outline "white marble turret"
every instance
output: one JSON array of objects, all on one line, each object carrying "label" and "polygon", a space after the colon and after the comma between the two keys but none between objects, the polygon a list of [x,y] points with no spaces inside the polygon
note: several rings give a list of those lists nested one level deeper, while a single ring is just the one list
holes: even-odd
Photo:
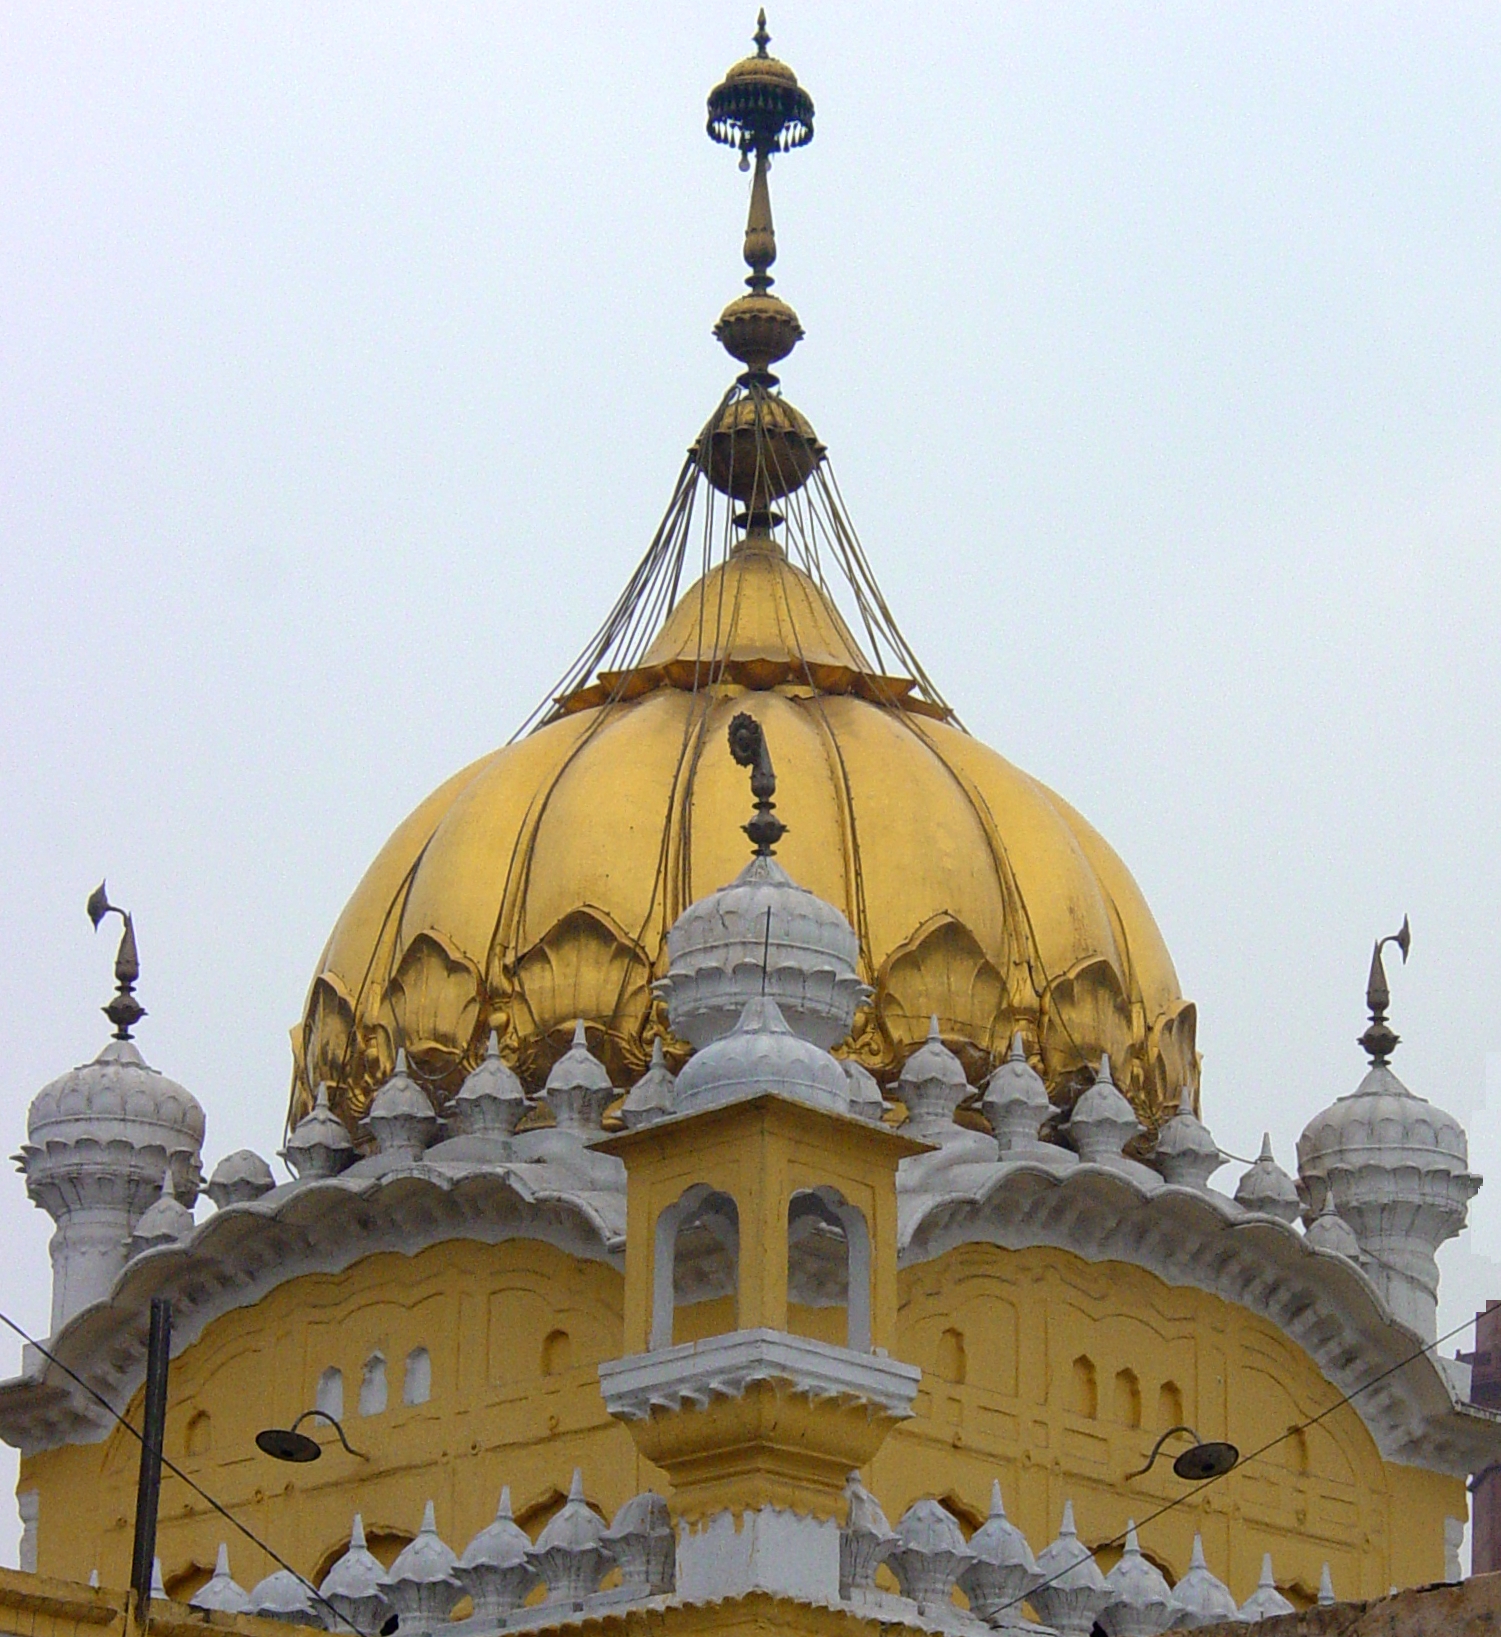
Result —
[{"label": "white marble turret", "polygon": [[436,1134],[438,1121],[430,1096],[412,1075],[404,1049],[398,1049],[392,1074],[374,1095],[365,1123],[374,1137],[380,1156],[400,1164],[412,1164],[418,1162]]},{"label": "white marble turret", "polygon": [[1298,1140],[1299,1191],[1311,1218],[1322,1215],[1329,1200],[1357,1238],[1365,1267],[1398,1318],[1430,1342],[1437,1334],[1438,1248],[1464,1228],[1468,1202],[1481,1186],[1481,1178],[1469,1171],[1466,1134],[1457,1120],[1409,1091],[1390,1069],[1390,1057],[1401,1039],[1386,1020],[1390,996],[1382,955],[1384,944],[1396,944],[1406,961],[1411,936],[1405,919],[1400,933],[1375,944],[1365,999],[1372,1018],[1360,1041],[1372,1063],[1357,1089],[1317,1115]]},{"label": "white marble turret", "polygon": [[1154,1637],[1168,1629],[1175,1615],[1171,1589],[1160,1571],[1141,1553],[1134,1520],[1129,1520],[1123,1555],[1105,1578],[1109,1600],[1099,1617],[1099,1623],[1108,1637]]},{"label": "white marble turret", "polygon": [[581,1020],[576,1022],[572,1043],[548,1074],[543,1096],[554,1116],[558,1129],[586,1140],[601,1133],[603,1113],[617,1094],[604,1065],[588,1050],[585,1026]]},{"label": "white marble turret", "polygon": [[456,1574],[458,1559],[437,1533],[434,1504],[430,1499],[425,1506],[421,1527],[415,1537],[394,1560],[381,1587],[399,1620],[401,1630],[410,1634],[442,1630],[464,1593]]},{"label": "white marble turret", "polygon": [[1140,1134],[1143,1128],[1130,1103],[1114,1084],[1109,1056],[1103,1056],[1095,1082],[1076,1100],[1066,1130],[1083,1162],[1118,1166],[1122,1163],[1124,1145]]},{"label": "white marble turret", "polygon": [[1276,1589],[1271,1555],[1268,1551],[1264,1556],[1258,1587],[1240,1607],[1239,1620],[1245,1623],[1257,1623],[1277,1616],[1296,1612],[1293,1604]]},{"label": "white marble turret", "polygon": [[225,1156],[216,1164],[205,1191],[218,1210],[233,1205],[251,1202],[261,1197],[275,1186],[275,1180],[267,1161],[252,1150],[242,1149]]},{"label": "white marble turret", "polygon": [[784,1018],[776,1001],[768,995],[747,1001],[733,1030],[693,1054],[677,1078],[675,1090],[676,1108],[683,1113],[730,1102],[771,1088],[788,1097],[836,1112],[848,1112],[850,1084],[839,1061],[792,1030]]},{"label": "white marble turret", "polygon": [[1071,1500],[1066,1500],[1059,1536],[1037,1556],[1037,1568],[1043,1579],[1028,1598],[1043,1621],[1065,1637],[1089,1637],[1099,1616],[1110,1599],[1104,1576],[1090,1551],[1078,1537]]},{"label": "white marble turret", "polygon": [[1052,1106],[1042,1077],[1027,1059],[1022,1034],[1014,1034],[1008,1055],[993,1071],[986,1082],[981,1108],[994,1133],[1002,1159],[1029,1157],[1053,1146],[1041,1142],[1038,1135],[1042,1124],[1052,1113]]},{"label": "white marble turret", "polygon": [[598,1590],[600,1582],[612,1564],[612,1555],[605,1539],[606,1523],[584,1498],[581,1472],[575,1468],[567,1501],[541,1532],[527,1559],[548,1588],[546,1602],[573,1607]]},{"label": "white marble turret", "polygon": [[503,1625],[508,1615],[522,1604],[540,1580],[528,1557],[533,1542],[514,1520],[509,1485],[503,1488],[495,1519],[468,1544],[455,1569],[456,1578],[472,1598],[475,1616]]},{"label": "white marble turret", "polygon": [[1238,1619],[1238,1607],[1228,1587],[1209,1570],[1204,1554],[1201,1535],[1195,1533],[1189,1569],[1177,1582],[1173,1589],[1172,1598],[1174,1615],[1171,1629],[1196,1629],[1203,1626],[1232,1622]]},{"label": "white marble turret", "polygon": [[349,1548],[332,1566],[319,1588],[319,1592],[357,1632],[377,1633],[392,1611],[384,1590],[386,1572],[379,1560],[368,1550],[361,1513],[354,1514]]},{"label": "white marble turret", "polygon": [[289,1136],[279,1155],[300,1181],[316,1180],[337,1175],[355,1162],[357,1155],[353,1141],[343,1121],[331,1110],[327,1084],[319,1084],[313,1109],[300,1120]]},{"label": "white marble turret", "polygon": [[170,1168],[176,1200],[190,1209],[201,1186],[200,1157],[205,1128],[203,1110],[183,1087],[146,1064],[133,1040],[112,1038],[96,1059],[52,1081],[34,1098],[28,1114],[27,1139],[15,1160],[25,1176],[28,1195],[57,1225],[50,1245],[53,1268],[51,1331],[55,1335],[74,1314],[105,1296],[124,1266],[135,1227],[161,1195],[164,1172]]},{"label": "white marble turret", "polygon": [[773,857],[757,855],[750,860],[734,881],[692,904],[668,933],[669,974],[652,987],[666,1003],[672,1033],[699,1049],[731,1030],[748,1000],[765,994],[777,1003],[790,1028],[803,1039],[828,1050],[849,1035],[856,1008],[871,992],[858,976],[859,940],[840,911],[795,883]]},{"label": "white marble turret", "polygon": [[1298,1143],[1299,1177],[1311,1211],[1321,1213],[1327,1196],[1354,1232],[1371,1273],[1395,1314],[1426,1340],[1437,1334],[1438,1248],[1463,1229],[1469,1202],[1482,1182],[1469,1168],[1466,1134],[1456,1119],[1410,1092],[1385,1063],[1374,1063],[1354,1093],[1339,1100],[1309,1123]]},{"label": "white marble turret", "polygon": [[907,1108],[908,1117],[903,1133],[922,1141],[937,1142],[959,1135],[961,1130],[954,1122],[955,1111],[971,1092],[961,1060],[942,1042],[937,1016],[930,1019],[930,1029],[926,1041],[908,1056],[899,1076],[898,1096]]},{"label": "white marble turret", "polygon": [[486,1054],[466,1078],[448,1109],[449,1126],[455,1135],[505,1138],[513,1134],[527,1108],[526,1094],[517,1073],[501,1058],[497,1031],[491,1030]]},{"label": "white marble turret", "polygon": [[215,1569],[211,1577],[190,1600],[189,1606],[207,1611],[237,1614],[245,1612],[249,1606],[249,1594],[233,1578],[230,1571],[227,1543],[221,1542],[218,1546]]},{"label": "white marble turret", "polygon": [[1023,1602],[1041,1579],[1032,1551],[1021,1531],[1006,1518],[999,1480],[993,1480],[990,1510],[987,1521],[971,1536],[968,1545],[974,1560],[960,1572],[958,1583],[975,1614],[996,1630],[1035,1630],[1023,1614]]},{"label": "white marble turret", "polygon": [[1186,1086],[1181,1091],[1178,1112],[1163,1123],[1159,1131],[1155,1153],[1156,1166],[1168,1183],[1207,1190],[1210,1176],[1225,1164],[1225,1160],[1212,1136],[1194,1111],[1192,1089]]},{"label": "white marble turret", "polygon": [[620,1118],[627,1129],[636,1129],[670,1116],[675,1110],[675,1077],[666,1064],[661,1038],[653,1040],[651,1059],[647,1070],[634,1084],[620,1108]]},{"label": "white marble turret", "polygon": [[1275,1160],[1269,1133],[1264,1133],[1259,1157],[1242,1175],[1234,1194],[1235,1202],[1247,1210],[1272,1216],[1290,1225],[1296,1223],[1302,1211],[1296,1185],[1291,1177]]}]

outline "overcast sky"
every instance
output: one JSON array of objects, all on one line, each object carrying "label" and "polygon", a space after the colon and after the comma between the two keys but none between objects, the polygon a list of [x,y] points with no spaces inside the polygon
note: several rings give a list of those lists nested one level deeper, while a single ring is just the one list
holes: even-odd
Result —
[{"label": "overcast sky", "polygon": [[[812,5],[780,0],[771,31],[817,101],[817,141],[774,168],[779,284],[809,331],[783,382],[820,431],[875,569],[916,651],[974,732],[1073,801],[1120,851],[1151,903],[1200,1018],[1205,1118],[1228,1151],[1252,1155],[1266,1126],[1285,1164],[1307,1119],[1358,1082],[1369,944],[1412,916],[1412,964],[1392,971],[1399,1074],[1469,1123],[1474,1167],[1495,1177],[1444,1260],[1443,1328],[1501,1289],[1498,614],[1501,610],[1501,10],[1493,5]],[[703,95],[748,44],[753,4],[75,6],[36,0],[0,11],[0,989],[9,1015],[0,1138],[18,1146],[35,1090],[103,1045],[115,932],[92,934],[83,901],[102,875],[139,924],[147,1058],[192,1089],[208,1111],[206,1158],[279,1142],[295,1022],[322,943],[363,869],[399,818],[451,771],[506,739],[592,630],[650,538],[684,450],[731,375],[708,328],[739,285],[745,178],[703,134]],[[0,1302],[35,1334],[47,1327],[49,1224],[9,1176]]]}]

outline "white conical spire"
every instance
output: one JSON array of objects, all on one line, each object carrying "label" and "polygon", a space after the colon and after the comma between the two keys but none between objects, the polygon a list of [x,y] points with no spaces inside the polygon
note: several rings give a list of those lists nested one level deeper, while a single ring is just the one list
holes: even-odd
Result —
[{"label": "white conical spire", "polygon": [[1256,1591],[1240,1607],[1240,1619],[1245,1622],[1254,1623],[1279,1615],[1295,1612],[1294,1606],[1277,1590],[1274,1578],[1271,1553],[1267,1551],[1264,1555],[1261,1576]]},{"label": "white conical spire", "polygon": [[231,1574],[227,1543],[219,1542],[214,1571],[210,1578],[190,1600],[190,1606],[195,1608],[230,1613],[244,1612],[248,1607],[250,1599],[248,1592],[234,1581]]},{"label": "white conical spire", "polygon": [[1096,1080],[1076,1101],[1066,1129],[1081,1159],[1088,1163],[1115,1165],[1121,1160],[1123,1147],[1143,1129],[1130,1103],[1114,1084],[1109,1055],[1102,1056]]},{"label": "white conical spire", "polygon": [[1162,1125],[1158,1134],[1155,1156],[1156,1166],[1169,1184],[1207,1190],[1210,1176],[1224,1164],[1225,1160],[1211,1134],[1193,1110],[1193,1090],[1186,1084],[1181,1089],[1178,1111]]},{"label": "white conical spire", "polygon": [[1176,1629],[1189,1629],[1238,1620],[1238,1607],[1228,1587],[1209,1570],[1205,1558],[1201,1535],[1195,1533],[1189,1569],[1177,1583],[1172,1591],[1173,1624]]},{"label": "white conical spire", "polygon": [[1317,1599],[1317,1605],[1323,1607],[1332,1606],[1336,1601],[1332,1583],[1330,1565],[1326,1561],[1322,1566]]},{"label": "white conical spire", "polygon": [[1270,1133],[1266,1132],[1263,1136],[1259,1158],[1242,1174],[1233,1197],[1244,1210],[1272,1216],[1291,1225],[1297,1222],[1301,1211],[1301,1206],[1294,1180],[1276,1161],[1273,1152]]}]

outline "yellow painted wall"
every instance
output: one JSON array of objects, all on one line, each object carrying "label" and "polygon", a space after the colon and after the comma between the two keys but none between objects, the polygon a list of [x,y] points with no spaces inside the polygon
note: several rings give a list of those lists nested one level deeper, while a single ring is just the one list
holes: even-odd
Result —
[{"label": "yellow painted wall", "polygon": [[[495,1246],[453,1241],[412,1257],[377,1255],[336,1276],[306,1276],[217,1321],[173,1363],[167,1453],[301,1570],[321,1573],[347,1540],[351,1513],[361,1509],[376,1552],[388,1559],[416,1527],[425,1499],[434,1499],[440,1534],[458,1550],[491,1518],[501,1483],[510,1483],[517,1514],[536,1531],[580,1465],[589,1497],[608,1514],[643,1487],[666,1487],[602,1407],[595,1366],[621,1351],[623,1280],[609,1265],[575,1260],[541,1243],[514,1241]],[[1073,1496],[1083,1538],[1097,1543],[1186,1491],[1164,1459],[1150,1477],[1122,1484],[1178,1410],[1205,1438],[1226,1437],[1249,1452],[1338,1398],[1310,1360],[1272,1326],[1203,1292],[1173,1288],[1131,1266],[1089,1264],[1067,1254],[970,1245],[902,1273],[898,1353],[925,1371],[915,1418],[895,1431],[874,1463],[869,1482],[893,1519],[917,1495],[938,1494],[974,1522],[986,1512],[991,1476],[1000,1475],[1011,1516],[1038,1549],[1055,1535],[1064,1496]],[[1193,1530],[1201,1527],[1210,1564],[1244,1598],[1269,1548],[1286,1587],[1310,1595],[1327,1560],[1341,1597],[1442,1578],[1444,1515],[1465,1515],[1463,1483],[1383,1463],[1355,1412],[1350,1407],[1143,1529],[1142,1547],[1175,1575],[1186,1569]],[[128,1579],[137,1444],[119,1432],[99,1444],[68,1447],[23,1461],[19,1488],[40,1490],[39,1570],[81,1581],[97,1566],[107,1585]],[[169,1591],[188,1596],[210,1569],[218,1540],[229,1539],[234,1574],[247,1587],[274,1566],[167,1473],[158,1540]],[[355,1461],[327,1440],[325,1458],[310,1466],[282,1466],[258,1453],[253,1434],[312,1405],[319,1375],[332,1365],[342,1370],[348,1437],[371,1461]],[[404,1361],[417,1346],[431,1355],[431,1400],[419,1406],[402,1403]],[[386,1360],[387,1409],[360,1415],[362,1366],[378,1349]],[[728,1300],[680,1312],[679,1338],[709,1334],[734,1320]],[[837,1340],[842,1309],[797,1310],[794,1328]]]}]

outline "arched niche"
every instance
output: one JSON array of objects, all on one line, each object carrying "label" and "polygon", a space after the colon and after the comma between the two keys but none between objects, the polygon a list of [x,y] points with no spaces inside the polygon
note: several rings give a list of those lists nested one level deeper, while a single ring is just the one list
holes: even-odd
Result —
[{"label": "arched niche", "polygon": [[653,1350],[673,1345],[674,1317],[678,1306],[725,1296],[738,1297],[740,1252],[738,1207],[730,1194],[696,1183],[659,1214],[656,1222],[653,1251],[652,1319],[649,1345]]},{"label": "arched niche", "polygon": [[864,1214],[831,1185],[793,1192],[788,1205],[788,1289],[793,1298],[813,1306],[844,1305],[847,1313],[845,1346],[857,1351],[871,1350],[871,1254],[869,1229]]}]

